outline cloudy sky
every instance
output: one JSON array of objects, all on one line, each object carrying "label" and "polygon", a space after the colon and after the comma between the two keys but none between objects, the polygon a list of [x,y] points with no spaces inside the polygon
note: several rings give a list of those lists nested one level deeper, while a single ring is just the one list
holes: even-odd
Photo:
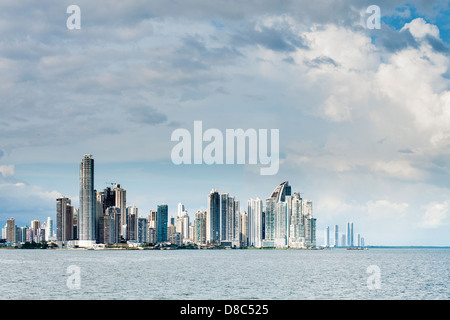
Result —
[{"label": "cloudy sky", "polygon": [[[95,160],[95,185],[98,191],[117,182],[127,190],[127,205],[136,204],[143,217],[160,203],[168,203],[170,214],[175,216],[178,202],[184,203],[190,215],[206,207],[206,198],[212,187],[235,196],[245,211],[248,198],[266,199],[278,183],[288,180],[294,190],[314,202],[314,214],[318,221],[317,243],[323,243],[323,229],[337,224],[343,230],[347,221],[353,221],[355,230],[371,245],[450,245],[450,33],[448,1],[419,0],[415,1],[274,1],[163,0],[159,1],[31,1],[1,0],[0,6],[0,223],[3,227],[9,217],[15,217],[18,226],[29,225],[31,220],[55,217],[55,198],[65,194],[78,207],[79,164],[84,154],[92,154]],[[192,132],[195,119],[202,121],[204,129],[279,129],[281,162],[277,175],[261,176],[258,165],[174,165],[171,159],[171,133],[178,128],[185,128]],[[65,9],[73,3],[81,8],[81,30],[69,30],[65,23],[70,16]],[[366,8],[375,4],[381,8],[381,29],[368,29]]]}]

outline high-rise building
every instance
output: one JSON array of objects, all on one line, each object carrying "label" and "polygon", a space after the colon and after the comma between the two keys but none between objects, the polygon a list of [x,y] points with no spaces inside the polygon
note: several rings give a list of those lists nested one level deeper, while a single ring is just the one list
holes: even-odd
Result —
[{"label": "high-rise building", "polygon": [[239,201],[235,200],[235,197],[228,194],[221,194],[221,240],[225,242],[229,242],[233,246],[240,247],[239,236],[240,209],[240,205]]},{"label": "high-rise building", "polygon": [[94,188],[94,160],[91,155],[85,155],[80,164],[80,192],[79,196],[80,206],[78,216],[78,233],[79,245],[80,247],[89,246],[96,242],[96,212],[95,210],[96,196]]},{"label": "high-rise building", "polygon": [[56,218],[57,222],[56,233],[56,241],[69,241],[74,239],[74,233],[73,235],[74,230],[73,225],[73,208],[71,204],[71,200],[65,197],[61,197],[56,200]]},{"label": "high-rise building", "polygon": [[193,242],[196,244],[201,245],[205,245],[207,242],[207,213],[208,212],[199,210],[195,214],[194,219],[194,223]]},{"label": "high-rise building", "polygon": [[148,243],[148,223],[147,218],[141,217],[138,218],[137,238],[137,242],[140,243],[144,243],[142,244]]},{"label": "high-rise building", "polygon": [[249,199],[247,203],[248,207],[247,216],[248,214],[248,229],[247,233],[248,237],[248,246],[258,248],[262,247],[262,243],[263,239],[262,234],[262,217],[263,203],[261,199],[258,198],[254,199]]},{"label": "high-rise building", "polygon": [[13,218],[11,218],[7,220],[6,227],[7,231],[6,238],[7,239],[6,242],[9,243],[16,243],[16,230],[15,219]]},{"label": "high-rise building", "polygon": [[266,199],[265,222],[265,236],[263,242],[263,246],[268,247],[273,247],[275,246],[274,241],[275,243],[275,218],[277,207],[277,202],[275,198],[269,198],[267,199]]},{"label": "high-rise building", "polygon": [[124,241],[127,239],[126,230],[127,232],[127,217],[126,196],[126,190],[120,187],[120,184],[116,184],[114,189],[115,197],[115,206],[119,208],[120,209],[121,217],[121,228],[120,235]]},{"label": "high-rise building", "polygon": [[347,245],[348,247],[352,247],[354,246],[353,227],[353,222],[348,222],[347,225]]},{"label": "high-rise building", "polygon": [[338,247],[339,245],[339,229],[338,225],[335,225],[334,230],[334,247]]},{"label": "high-rise building", "polygon": [[35,230],[41,229],[40,228],[40,221],[38,220],[32,220],[31,223],[31,228]]},{"label": "high-rise building", "polygon": [[138,209],[135,204],[131,207],[127,207],[127,240],[133,240],[133,241],[137,240],[138,219],[139,218],[138,213]]},{"label": "high-rise building", "polygon": [[182,231],[181,233],[183,237],[183,239],[189,239],[190,237],[190,228],[189,230],[190,222],[190,218],[187,211],[185,209],[182,214]]},{"label": "high-rise building", "polygon": [[[245,247],[249,246],[249,240],[248,236],[249,228],[248,219],[248,215],[246,211],[243,211],[242,215],[241,213],[240,216],[240,245],[241,247]],[[262,237],[261,239],[261,244],[262,242]]]},{"label": "high-rise building", "polygon": [[207,207],[206,235],[206,240],[208,244],[218,243],[220,240],[220,231],[221,233],[220,226],[220,196],[217,190],[213,189],[208,196]]},{"label": "high-rise building", "polygon": [[50,241],[53,237],[53,221],[49,216],[47,219],[46,228],[46,232],[45,239],[46,241]]},{"label": "high-rise building", "polygon": [[167,204],[157,205],[157,216],[156,220],[157,228],[156,226],[157,232],[157,242],[164,242],[168,240],[168,208]]},{"label": "high-rise building", "polygon": [[185,210],[185,208],[183,204],[181,203],[178,204],[177,217],[181,217],[183,214]]},{"label": "high-rise building", "polygon": [[[116,242],[114,235],[115,234],[114,229],[114,214],[107,209],[105,214],[99,218],[99,222],[98,239],[99,242],[105,244],[112,244]],[[109,207],[112,208],[114,207]]]},{"label": "high-rise building", "polygon": [[156,229],[157,215],[157,211],[155,210],[150,210],[148,217],[148,220],[149,228],[152,228]]},{"label": "high-rise building", "polygon": [[330,229],[328,225],[325,230],[324,237],[324,246],[326,247],[330,247]]}]

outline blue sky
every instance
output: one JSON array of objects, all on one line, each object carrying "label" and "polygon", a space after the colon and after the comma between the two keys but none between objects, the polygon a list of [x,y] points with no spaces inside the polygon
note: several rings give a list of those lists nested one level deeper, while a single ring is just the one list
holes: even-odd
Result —
[{"label": "blue sky", "polygon": [[[191,216],[199,209],[205,209],[207,195],[212,187],[235,196],[245,211],[248,198],[267,198],[276,185],[287,180],[294,190],[314,202],[314,214],[318,220],[318,243],[322,243],[323,228],[337,224],[343,230],[347,221],[353,221],[357,232],[365,236],[367,244],[394,245],[449,245],[450,167],[449,1],[334,1],[331,6],[328,1],[140,1],[76,1],[81,9],[81,30],[68,30],[66,26],[68,1],[5,1],[0,6],[0,225],[13,215],[19,225],[29,225],[31,220],[55,217],[55,199],[62,194],[78,204],[78,166],[84,154],[92,154],[96,164],[95,184],[98,191],[113,183],[120,183],[127,191],[127,203],[136,205],[144,217],[159,204],[168,203],[170,214],[175,215],[178,202],[183,202]],[[280,129],[280,171],[274,176],[261,176],[257,165],[174,165],[171,160],[171,133],[178,128],[192,129],[195,120],[202,120],[204,129]],[[381,29],[368,29],[366,8],[375,4],[381,8]]]}]

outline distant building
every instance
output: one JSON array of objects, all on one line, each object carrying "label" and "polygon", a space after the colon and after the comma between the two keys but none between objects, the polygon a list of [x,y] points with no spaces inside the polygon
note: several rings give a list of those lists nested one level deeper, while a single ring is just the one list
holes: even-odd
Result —
[{"label": "distant building", "polygon": [[261,199],[257,198],[248,200],[247,205],[248,205],[247,218],[248,222],[247,223],[248,229],[247,233],[248,237],[248,246],[258,248],[262,247],[263,236],[262,234],[263,228],[262,221],[263,203]]},{"label": "distant building", "polygon": [[121,188],[120,184],[116,184],[114,189],[115,197],[115,207],[119,207],[121,215],[121,220],[120,225],[121,223],[120,235],[124,241],[125,240],[127,239],[127,217],[126,196],[126,190],[122,188]]},{"label": "distant building", "polygon": [[144,244],[149,242],[148,239],[148,222],[147,218],[140,217],[138,218],[137,237],[137,241],[138,243],[142,243]]},{"label": "distant building", "polygon": [[57,221],[56,230],[56,241],[69,241],[74,239],[74,233],[73,235],[74,230],[73,223],[73,208],[71,205],[71,200],[65,197],[61,197],[56,200],[56,223]]},{"label": "distant building", "polygon": [[177,232],[175,232],[171,234],[169,238],[169,241],[171,244],[175,244],[177,246],[182,246],[183,242],[183,241],[181,233]]},{"label": "distant building", "polygon": [[94,189],[94,160],[91,155],[85,154],[80,164],[80,192],[79,196],[80,206],[78,216],[78,232],[79,244],[81,247],[90,245],[96,242],[96,213],[95,209],[96,199],[96,193]]},{"label": "distant building", "polygon": [[248,215],[246,211],[245,211],[241,214],[240,215],[240,237],[241,247],[246,247],[249,245],[248,234],[249,227],[248,224]]},{"label": "distant building", "polygon": [[339,245],[339,229],[338,225],[335,225],[334,230],[334,247],[338,247]]},{"label": "distant building", "polygon": [[330,230],[329,226],[327,226],[324,233],[324,246],[326,247],[330,247]]},{"label": "distant building", "polygon": [[221,230],[220,229],[220,195],[216,189],[212,189],[212,190],[208,196],[207,201],[206,237],[206,242],[210,244],[219,243]]},{"label": "distant building", "polygon": [[157,205],[157,215],[156,222],[157,228],[156,226],[157,232],[157,242],[163,242],[168,241],[168,208],[167,204]]},{"label": "distant building", "polygon": [[7,220],[6,227],[7,232],[6,235],[6,242],[9,243],[16,243],[16,230],[15,219],[13,218],[11,218]]},{"label": "distant building", "polygon": [[207,213],[208,212],[199,210],[195,214],[194,222],[193,241],[196,244],[201,245],[205,245],[207,242]]}]

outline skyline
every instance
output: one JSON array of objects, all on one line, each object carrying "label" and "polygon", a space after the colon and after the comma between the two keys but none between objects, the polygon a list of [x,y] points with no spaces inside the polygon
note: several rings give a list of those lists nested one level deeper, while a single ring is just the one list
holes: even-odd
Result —
[{"label": "skyline", "polygon": [[[95,189],[102,190],[112,183],[120,183],[127,192],[127,200],[145,213],[162,203],[168,203],[169,215],[176,216],[177,204],[182,202],[192,220],[197,209],[206,210],[206,195],[213,188],[232,195],[244,205],[248,199],[265,199],[281,181],[290,181],[306,198],[314,201],[318,244],[323,242],[323,230],[352,221],[370,245],[449,245],[450,167],[450,50],[449,3],[445,1],[336,1],[332,7],[324,1],[292,1],[225,4],[219,0],[214,7],[206,1],[184,1],[180,3],[130,1],[125,4],[83,1],[76,3],[81,9],[81,29],[69,30],[66,25],[68,1],[55,4],[49,1],[4,1],[0,3],[1,34],[3,41],[0,45],[0,224],[13,216],[21,226],[54,215],[55,199],[62,195],[71,199],[74,206],[79,207],[78,175],[79,156],[90,152],[101,165],[96,171]],[[171,160],[171,151],[177,144],[170,139],[174,130],[182,128],[194,133],[193,121],[202,121],[203,130],[216,129],[223,133],[228,129],[279,130],[279,170],[274,176],[260,176],[261,165],[175,165]],[[381,29],[366,28],[367,7],[377,4],[381,10]]]}]

